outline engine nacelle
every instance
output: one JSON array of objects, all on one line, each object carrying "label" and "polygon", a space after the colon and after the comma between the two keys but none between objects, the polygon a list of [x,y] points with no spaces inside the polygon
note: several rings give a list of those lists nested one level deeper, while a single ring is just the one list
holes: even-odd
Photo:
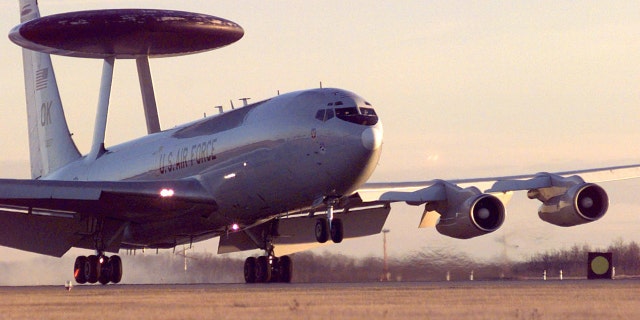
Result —
[{"label": "engine nacelle", "polygon": [[479,194],[463,199],[462,203],[448,202],[449,209],[446,213],[442,213],[436,228],[441,234],[455,238],[462,239],[466,239],[486,234],[495,231],[503,224],[505,216],[505,209],[503,204],[499,199],[492,195],[488,194]]},{"label": "engine nacelle", "polygon": [[555,225],[566,227],[582,224],[595,221],[603,217],[608,209],[609,203],[609,199],[604,189],[595,184],[589,183],[581,183],[568,188],[566,193],[554,197],[543,202],[539,209],[539,216],[542,220]]}]

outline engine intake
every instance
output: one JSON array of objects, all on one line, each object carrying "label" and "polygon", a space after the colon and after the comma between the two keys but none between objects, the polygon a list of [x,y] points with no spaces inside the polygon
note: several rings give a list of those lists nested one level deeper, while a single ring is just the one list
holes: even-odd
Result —
[{"label": "engine intake", "polygon": [[439,233],[455,238],[462,239],[466,239],[486,234],[494,231],[501,227],[504,221],[505,215],[505,209],[503,204],[499,199],[492,195],[488,194],[480,194],[466,198],[462,203],[448,202],[449,207],[453,207],[454,211],[449,211],[445,214],[441,213],[441,217],[436,227]]},{"label": "engine intake", "polygon": [[543,202],[538,211],[539,216],[542,220],[555,225],[566,227],[582,224],[595,221],[603,217],[608,209],[609,203],[609,199],[604,189],[595,184],[589,183],[577,184],[569,188],[566,193],[553,197]]}]

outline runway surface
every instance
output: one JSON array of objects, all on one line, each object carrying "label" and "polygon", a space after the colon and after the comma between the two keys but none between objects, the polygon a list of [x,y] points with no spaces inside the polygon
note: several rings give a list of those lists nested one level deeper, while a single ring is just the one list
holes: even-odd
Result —
[{"label": "runway surface", "polygon": [[68,292],[63,286],[27,287],[0,287],[0,319],[256,319],[476,319],[640,319],[640,280],[589,281],[585,280],[555,281],[439,282],[417,283],[369,283],[271,284],[254,285],[238,284],[76,286]]}]

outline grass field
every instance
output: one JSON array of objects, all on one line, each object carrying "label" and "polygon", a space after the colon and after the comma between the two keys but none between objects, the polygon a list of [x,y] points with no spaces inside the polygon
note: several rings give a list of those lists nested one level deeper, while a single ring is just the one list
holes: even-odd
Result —
[{"label": "grass field", "polygon": [[63,286],[39,287],[0,287],[0,318],[7,319],[254,319],[507,319],[640,319],[640,281],[581,281],[432,282],[428,283],[401,283],[253,285],[235,284],[185,285],[142,285],[78,286],[67,292]]}]

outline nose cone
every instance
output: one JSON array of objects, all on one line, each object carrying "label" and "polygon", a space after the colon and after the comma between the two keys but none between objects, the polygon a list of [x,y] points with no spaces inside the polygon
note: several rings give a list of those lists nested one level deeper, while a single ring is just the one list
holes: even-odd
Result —
[{"label": "nose cone", "polygon": [[383,131],[381,124],[375,125],[377,126],[368,127],[362,132],[361,137],[361,141],[363,146],[368,150],[372,151],[377,150],[381,147],[382,143]]}]

